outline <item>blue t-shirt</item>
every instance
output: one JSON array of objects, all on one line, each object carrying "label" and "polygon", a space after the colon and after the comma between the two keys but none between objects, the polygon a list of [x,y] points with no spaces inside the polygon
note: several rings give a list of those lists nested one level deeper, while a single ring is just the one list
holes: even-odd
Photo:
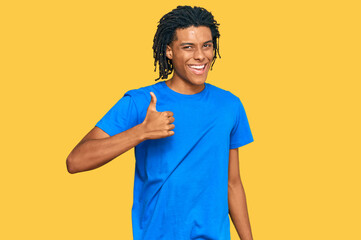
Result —
[{"label": "blue t-shirt", "polygon": [[174,113],[174,135],[159,139],[152,139],[146,140],[135,146],[135,155],[136,159],[132,213],[133,240],[180,240],[201,239],[230,240],[230,224],[228,202],[228,174],[229,150],[243,146],[253,141],[252,135],[245,110],[239,98],[230,92],[207,83],[201,92],[191,95],[182,94],[174,91],[162,81],[149,86],[127,91],[124,95],[104,116],[96,125],[111,136],[115,135],[132,127],[144,121],[151,98],[150,91],[157,96],[156,108],[158,112],[169,111]]}]

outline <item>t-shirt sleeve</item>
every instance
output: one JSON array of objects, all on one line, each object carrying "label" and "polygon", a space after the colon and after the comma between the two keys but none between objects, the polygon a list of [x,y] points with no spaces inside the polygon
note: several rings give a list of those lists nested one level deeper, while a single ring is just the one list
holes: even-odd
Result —
[{"label": "t-shirt sleeve", "polygon": [[127,130],[137,125],[137,111],[136,106],[134,100],[130,94],[125,93],[123,97],[97,122],[95,126],[99,127],[101,129],[105,132],[110,136],[113,136],[119,133]]},{"label": "t-shirt sleeve", "polygon": [[253,136],[251,131],[246,113],[242,103],[238,97],[238,100],[236,110],[236,119],[230,135],[230,149],[238,148],[254,141]]}]

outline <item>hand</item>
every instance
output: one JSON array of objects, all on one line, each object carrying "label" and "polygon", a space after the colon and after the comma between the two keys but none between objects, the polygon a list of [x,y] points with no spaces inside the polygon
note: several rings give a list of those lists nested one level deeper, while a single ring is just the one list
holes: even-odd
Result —
[{"label": "hand", "polygon": [[156,139],[168,137],[174,135],[174,131],[170,131],[170,130],[175,128],[175,124],[170,124],[174,122],[173,112],[169,111],[159,112],[156,109],[156,103],[157,99],[154,93],[150,91],[151,97],[151,101],[148,107],[146,116],[142,124],[144,126],[145,136],[146,134],[146,139]]}]

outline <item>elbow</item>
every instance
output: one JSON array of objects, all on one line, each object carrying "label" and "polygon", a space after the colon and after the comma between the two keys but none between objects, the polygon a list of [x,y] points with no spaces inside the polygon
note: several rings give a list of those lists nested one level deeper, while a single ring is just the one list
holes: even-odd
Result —
[{"label": "elbow", "polygon": [[229,180],[228,183],[228,188],[232,188],[231,189],[239,187],[243,187],[242,184],[241,180],[239,179],[235,179],[233,180]]},{"label": "elbow", "polygon": [[66,163],[67,171],[71,174],[73,174],[79,172],[76,169],[74,161],[70,158],[70,156],[66,159]]}]

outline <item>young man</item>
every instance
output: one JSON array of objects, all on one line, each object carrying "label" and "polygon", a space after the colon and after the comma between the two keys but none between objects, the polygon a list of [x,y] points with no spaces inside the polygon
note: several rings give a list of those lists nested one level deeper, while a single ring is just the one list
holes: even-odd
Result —
[{"label": "young man", "polygon": [[164,79],[175,70],[171,79],[140,88],[127,91],[124,95],[104,116],[74,149],[67,159],[68,172],[73,173],[90,170],[101,166],[134,147],[136,161],[134,185],[134,199],[132,209],[132,218],[133,236],[135,240],[179,240],[202,239],[230,240],[230,228],[229,213],[241,240],[248,240],[252,238],[244,191],[239,174],[238,148],[253,141],[252,135],[244,108],[239,98],[231,93],[206,82],[207,75],[216,58],[219,37],[218,24],[211,13],[201,7],[179,6],[161,18],[154,40],[155,67],[158,61],[160,78]]}]

